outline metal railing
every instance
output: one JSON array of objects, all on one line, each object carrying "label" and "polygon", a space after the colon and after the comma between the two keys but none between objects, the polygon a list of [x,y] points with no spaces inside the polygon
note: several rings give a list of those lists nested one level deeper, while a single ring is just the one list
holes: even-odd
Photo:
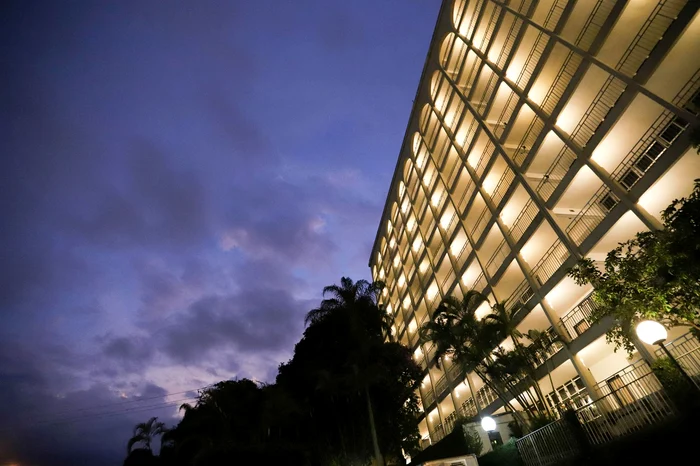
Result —
[{"label": "metal railing", "polygon": [[455,424],[458,419],[458,411],[454,411],[448,415],[445,419],[444,421],[445,431],[448,436],[454,429]]},{"label": "metal railing", "polygon": [[568,423],[564,419],[560,419],[549,424],[521,438],[516,441],[516,446],[525,466],[547,466],[559,464],[559,463],[576,457],[581,453],[581,449],[573,432]]},{"label": "metal railing", "polygon": [[486,269],[493,278],[496,272],[504,263],[510,253],[510,249],[508,245],[504,239],[496,249],[488,261],[486,265]]},{"label": "metal railing", "polygon": [[451,362],[446,368],[446,372],[448,376],[451,381],[459,381],[463,380],[464,376],[463,372],[460,366]]},{"label": "metal railing", "polygon": [[459,407],[460,413],[463,417],[467,418],[471,418],[477,416],[478,412],[474,399],[470,397],[463,402]]},{"label": "metal railing", "polygon": [[517,307],[519,308],[526,304],[529,300],[534,294],[534,293],[527,280],[525,278],[521,283],[509,297],[506,301],[505,305],[507,310],[512,310]]},{"label": "metal railing", "polygon": [[[700,341],[690,333],[686,333],[680,337],[664,345],[680,364],[689,376],[696,380],[696,383],[700,383]],[[657,357],[664,357],[665,353],[660,348],[656,352]]]},{"label": "metal railing", "polygon": [[615,77],[610,76],[603,85],[596,96],[571,134],[571,139],[581,147],[585,147],[588,142],[607,115],[612,107],[615,105],[626,88],[626,84],[621,80]]},{"label": "metal railing", "polygon": [[510,169],[506,167],[495,188],[491,197],[492,201],[496,207],[498,206],[502,200],[503,200],[508,189],[511,185],[515,177],[514,173]]},{"label": "metal railing", "polygon": [[532,274],[537,277],[540,281],[542,283],[546,282],[566,261],[570,257],[570,253],[566,245],[560,240],[556,240],[554,244],[548,249],[532,270]]},{"label": "metal railing", "polygon": [[569,171],[577,157],[573,151],[568,145],[564,145],[538,184],[536,190],[546,202],[551,196],[560,182]]},{"label": "metal railing", "polygon": [[[612,173],[612,178],[618,180],[623,187],[629,191],[643,176],[688,127],[688,123],[667,109],[657,119]],[[687,83],[674,99],[673,103],[680,107],[685,107],[694,97],[700,86],[700,70]]]},{"label": "metal railing", "polygon": [[544,110],[546,114],[550,115],[561,99],[563,94],[579,67],[583,60],[582,56],[570,50],[568,55],[547,92],[540,106],[542,110]]},{"label": "metal railing", "polygon": [[476,397],[481,407],[486,407],[498,399],[497,395],[488,385],[484,385],[484,386],[476,392]]},{"label": "metal railing", "polygon": [[528,198],[528,200],[511,227],[509,229],[514,242],[516,242],[520,240],[529,226],[531,225],[538,214],[539,210],[532,198]]},{"label": "metal railing", "polygon": [[539,353],[535,355],[535,363],[536,367],[543,365],[547,360],[559,352],[564,346],[563,342],[559,341],[555,331],[553,327],[549,327],[548,329],[542,332],[547,334],[551,343],[545,350],[543,355]]},{"label": "metal railing", "polygon": [[570,340],[574,339],[588,329],[592,323],[591,316],[593,311],[597,309],[598,307],[591,294],[582,301],[560,319],[560,326],[564,329]]},{"label": "metal railing", "polygon": [[617,0],[598,0],[591,13],[590,13],[586,22],[576,39],[575,44],[582,49],[588,51],[596,38],[606,20],[609,16]]},{"label": "metal railing", "polygon": [[544,122],[542,119],[535,115],[529,125],[518,145],[519,150],[514,153],[513,160],[517,165],[522,165],[523,161],[526,159],[532,148],[536,140],[544,128]]},{"label": "metal railing", "polygon": [[649,56],[651,52],[662,37],[669,26],[676,18],[687,2],[687,0],[662,0],[657,4],[655,8],[647,19],[618,63],[616,69],[629,76],[633,77]]},{"label": "metal railing", "polygon": [[579,246],[621,200],[604,184],[592,197],[566,228],[566,231],[574,242]]},{"label": "metal railing", "polygon": [[484,231],[489,221],[490,215],[486,215],[490,212],[489,207],[485,205],[473,226],[470,232],[475,241],[479,238]]},{"label": "metal railing", "polygon": [[601,395],[606,396],[615,392],[619,387],[628,385],[645,376],[651,374],[651,368],[644,359],[641,359],[615,373],[596,385],[596,389]]},{"label": "metal railing", "polygon": [[488,285],[487,279],[486,278],[482,272],[479,276],[475,281],[473,287],[472,285],[472,289],[477,291],[482,292],[485,290]]},{"label": "metal railing", "polygon": [[447,383],[447,379],[445,374],[443,374],[437,381],[435,384],[435,391],[438,396],[442,394],[447,388],[448,384]]},{"label": "metal railing", "polygon": [[515,42],[516,37],[520,30],[524,22],[519,18],[515,18],[512,23],[495,64],[501,70],[505,64]]},{"label": "metal railing", "polygon": [[423,405],[424,407],[428,407],[432,405],[436,398],[436,396],[432,389],[429,389],[425,391],[421,390],[421,394],[423,399]]},{"label": "metal railing", "polygon": [[433,442],[433,443],[437,443],[445,437],[445,432],[443,427],[442,424],[437,424],[435,428],[431,430],[429,429],[430,436]]},{"label": "metal railing", "polygon": [[653,373],[649,373],[621,386],[613,392],[576,411],[576,415],[586,434],[591,444],[598,445],[654,425],[673,415],[675,412],[669,398]]}]

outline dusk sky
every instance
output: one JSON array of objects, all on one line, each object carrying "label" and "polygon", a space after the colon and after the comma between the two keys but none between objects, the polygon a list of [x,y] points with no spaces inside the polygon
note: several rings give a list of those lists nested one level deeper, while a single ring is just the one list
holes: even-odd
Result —
[{"label": "dusk sky", "polygon": [[174,425],[178,405],[192,397],[198,387],[238,376],[272,383],[279,363],[288,359],[303,330],[303,315],[319,303],[322,287],[346,276],[369,279],[368,259],[439,8],[438,0],[268,1],[96,1],[3,2],[0,20],[0,311],[0,465],[121,465],[133,424],[155,415]]}]

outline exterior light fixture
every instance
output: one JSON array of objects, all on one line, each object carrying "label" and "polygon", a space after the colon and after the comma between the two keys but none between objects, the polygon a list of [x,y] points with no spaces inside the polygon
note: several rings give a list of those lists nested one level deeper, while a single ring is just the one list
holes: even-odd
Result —
[{"label": "exterior light fixture", "polygon": [[691,377],[687,373],[667,348],[664,344],[668,335],[666,328],[658,322],[650,320],[645,320],[636,325],[635,332],[639,339],[645,343],[659,346],[669,359],[680,372],[691,386],[700,392],[700,389]]},{"label": "exterior light fixture", "polygon": [[491,417],[486,417],[482,418],[481,423],[481,427],[487,432],[491,432],[496,430],[496,421]]},{"label": "exterior light fixture", "polygon": [[663,343],[667,337],[667,330],[663,325],[655,321],[650,320],[646,320],[639,323],[636,327],[636,333],[640,340],[651,345],[658,345],[663,347]]}]

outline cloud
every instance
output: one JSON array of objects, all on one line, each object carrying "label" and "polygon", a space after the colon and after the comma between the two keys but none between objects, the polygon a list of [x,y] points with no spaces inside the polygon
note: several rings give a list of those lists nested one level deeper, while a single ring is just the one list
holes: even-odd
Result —
[{"label": "cloud", "polygon": [[203,297],[188,308],[186,312],[177,318],[177,324],[164,332],[164,352],[178,362],[189,363],[200,361],[225,348],[244,354],[258,354],[289,349],[297,339],[301,329],[300,315],[303,311],[302,304],[287,291],[260,288],[244,290],[237,294],[228,296],[213,296]]}]

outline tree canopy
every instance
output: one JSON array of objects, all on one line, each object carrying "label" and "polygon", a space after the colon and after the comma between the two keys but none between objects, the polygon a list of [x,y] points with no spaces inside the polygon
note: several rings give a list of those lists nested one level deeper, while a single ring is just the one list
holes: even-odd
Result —
[{"label": "tree canopy", "polygon": [[615,323],[607,335],[608,341],[631,352],[634,348],[632,342],[634,324],[639,320],[647,319],[656,320],[668,326],[685,326],[700,332],[700,180],[696,180],[694,190],[688,197],[675,200],[662,212],[663,230],[640,232],[632,239],[623,243],[608,253],[602,270],[589,258],[582,259],[569,273],[579,285],[592,284],[595,289],[592,297],[599,306],[592,314],[593,322],[611,316]]},{"label": "tree canopy", "polygon": [[[420,378],[420,369],[412,359],[409,350],[397,343],[385,341],[387,328],[385,312],[377,305],[376,294],[383,286],[361,280],[356,282],[344,277],[339,284],[324,288],[324,298],[319,307],[309,312],[306,319],[308,325],[301,340],[296,344],[293,359],[280,365],[275,383],[267,385],[245,379],[222,381],[200,392],[195,404],[182,406],[183,417],[178,425],[163,434],[159,461],[162,466],[210,466],[255,462],[261,464],[283,463],[289,465],[367,465],[379,450],[383,458],[391,459],[394,464],[403,462],[401,451],[416,453],[419,437],[415,420],[419,409],[415,393]],[[376,446],[370,433],[370,418],[373,418]],[[151,457],[139,452],[139,456],[151,461]]]}]

